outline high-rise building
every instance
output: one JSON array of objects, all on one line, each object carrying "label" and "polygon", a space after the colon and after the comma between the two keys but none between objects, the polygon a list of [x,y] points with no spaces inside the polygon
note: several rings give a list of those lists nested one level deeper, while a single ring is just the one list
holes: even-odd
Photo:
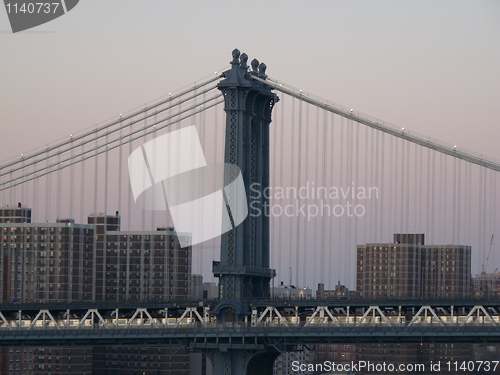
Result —
[{"label": "high-rise building", "polygon": [[95,285],[94,290],[94,300],[99,301],[164,301],[189,299],[191,295],[191,247],[181,248],[178,239],[178,235],[189,237],[189,234],[176,234],[173,227],[159,228],[155,231],[120,231],[120,218],[117,213],[115,217],[102,214],[93,214],[88,217],[88,223],[94,226],[96,232],[94,257],[96,266],[94,270]]},{"label": "high-rise building", "polygon": [[31,223],[31,209],[22,207],[19,203],[18,209],[12,210],[5,208],[0,209],[0,215],[2,219],[0,223],[0,247],[1,255],[0,259],[1,299],[2,303],[23,302],[59,302],[88,301],[92,300],[93,241],[94,233],[93,228],[87,225],[77,224],[71,219],[58,220],[54,223]]},{"label": "high-rise building", "polygon": [[404,299],[465,298],[471,295],[471,246],[457,245],[424,245],[424,234],[394,234],[394,243],[372,243],[357,246],[357,282],[356,289],[359,297],[370,299],[386,298],[395,299]]},{"label": "high-rise building", "polygon": [[23,207],[21,203],[18,203],[17,207],[10,207],[7,205],[0,208],[0,223],[31,223],[31,215],[32,211],[31,208]]},{"label": "high-rise building", "polygon": [[[32,212],[30,208],[24,207],[19,203],[15,208],[8,207],[0,208],[0,294],[2,303],[36,302],[40,303],[110,301],[158,301],[183,300],[191,298],[191,246],[181,248],[173,228],[160,228],[156,231],[120,231],[120,215],[91,214],[87,224],[76,224],[73,219],[58,219],[56,223],[31,223]],[[172,355],[171,348],[144,347],[94,348],[90,347],[28,348],[19,347],[1,349],[1,374],[18,375],[57,373],[62,374],[105,374],[111,368],[123,374],[143,372],[165,375],[189,373],[189,354],[183,351]],[[146,358],[145,367],[137,367]]]},{"label": "high-rise building", "polygon": [[473,279],[474,295],[479,298],[500,298],[500,274],[497,273],[498,269],[491,273],[483,273],[476,275]]},{"label": "high-rise building", "polygon": [[472,293],[471,264],[471,250],[470,246],[456,245],[427,245],[422,247],[422,288],[421,297],[424,299],[442,299],[465,298],[470,297]]},{"label": "high-rise building", "polygon": [[[357,246],[357,293],[359,297],[367,299],[449,299],[470,297],[471,293],[471,246],[455,245],[424,245],[424,234],[394,234],[394,243],[372,243]],[[422,363],[428,365],[432,362],[447,360],[469,360],[472,356],[472,346],[467,344],[361,344],[356,346],[357,360],[394,363]]]},{"label": "high-rise building", "polygon": [[[177,236],[180,235],[188,237],[190,235],[176,233],[172,227],[157,228],[157,231],[121,231],[119,212],[114,216],[99,214],[93,214],[88,217],[88,223],[93,226],[96,232],[94,246],[95,267],[94,272],[95,283],[94,294],[95,301],[156,301],[185,300],[191,298],[191,247],[181,248]],[[173,354],[174,349],[166,346],[160,347],[93,347],[93,374],[123,374],[152,373],[160,375],[188,375],[190,370],[190,355],[183,350]],[[189,238],[185,238],[186,242],[189,243]]]}]

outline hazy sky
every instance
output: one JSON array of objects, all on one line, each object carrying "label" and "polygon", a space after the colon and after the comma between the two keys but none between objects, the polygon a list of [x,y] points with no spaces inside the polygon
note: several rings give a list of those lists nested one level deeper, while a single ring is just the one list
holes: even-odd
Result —
[{"label": "hazy sky", "polygon": [[21,33],[12,34],[5,9],[0,9],[0,162],[41,147],[105,121],[213,74],[229,65],[232,49],[237,48],[267,64],[269,76],[313,94],[393,124],[500,160],[500,1],[494,1],[250,1],[192,1],[82,0],[71,12],[51,22]]},{"label": "hazy sky", "polygon": [[25,32],[12,35],[4,7],[0,11],[0,46],[1,60],[0,81],[0,161],[10,158],[94,125],[196,81],[228,65],[232,49],[236,48],[267,64],[270,76],[306,91],[400,126],[500,159],[500,2],[496,1],[314,1],[260,1],[244,2],[232,1],[190,2],[180,1],[82,0],[71,12],[51,22]]}]

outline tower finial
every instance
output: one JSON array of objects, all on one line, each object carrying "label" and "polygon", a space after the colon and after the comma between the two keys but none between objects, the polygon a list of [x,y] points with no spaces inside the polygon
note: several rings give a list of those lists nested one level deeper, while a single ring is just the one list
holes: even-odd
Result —
[{"label": "tower finial", "polygon": [[238,49],[234,49],[232,52],[233,61],[231,62],[234,64],[239,64],[240,51]]},{"label": "tower finial", "polygon": [[259,77],[264,78],[264,79],[267,78],[267,74],[266,76],[265,72],[267,68],[266,64],[264,63],[260,63],[259,68]]},{"label": "tower finial", "polygon": [[251,63],[252,68],[253,72],[257,73],[259,64],[259,61],[257,59],[253,59]]},{"label": "tower finial", "polygon": [[240,64],[240,69],[248,70],[247,60],[248,62],[248,55],[246,53],[242,53],[244,54],[241,54],[240,59],[241,63]]}]

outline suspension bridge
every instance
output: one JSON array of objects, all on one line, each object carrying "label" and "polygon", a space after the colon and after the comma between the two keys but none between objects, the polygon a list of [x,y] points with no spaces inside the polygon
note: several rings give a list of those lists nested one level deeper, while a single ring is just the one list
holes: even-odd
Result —
[{"label": "suspension bridge", "polygon": [[[496,175],[500,170],[500,161],[395,126],[317,97],[266,76],[266,65],[234,50],[230,68],[133,112],[120,114],[114,120],[68,136],[55,143],[5,161],[0,167],[0,202],[17,208],[31,207],[30,218],[22,224],[3,220],[1,245],[3,270],[7,270],[7,260],[12,258],[12,268],[33,261],[33,268],[19,276],[2,275],[3,303],[0,307],[1,345],[103,345],[133,343],[166,343],[201,351],[210,358],[215,374],[271,373],[274,357],[301,344],[335,341],[342,342],[500,342],[500,301],[496,299],[473,299],[471,294],[437,300],[400,297],[396,299],[365,299],[354,296],[327,300],[307,299],[274,300],[272,296],[277,278],[302,287],[324,283],[329,290],[339,281],[355,291],[359,265],[355,248],[361,244],[389,244],[393,233],[425,233],[429,247],[468,246],[472,249],[471,270],[487,269],[486,260],[500,261],[487,247],[497,227]],[[174,301],[167,289],[155,284],[155,273],[165,272],[144,252],[136,256],[149,281],[140,280],[136,290],[162,290],[164,298],[145,297],[134,302],[119,298],[121,283],[111,283],[121,273],[119,256],[121,241],[103,238],[96,228],[94,246],[100,243],[103,256],[68,260],[72,266],[82,267],[80,277],[85,277],[84,262],[102,263],[102,270],[111,284],[100,294],[95,286],[82,301],[77,298],[51,298],[56,289],[68,288],[72,281],[61,278],[42,282],[33,278],[43,268],[55,267],[66,259],[42,259],[59,241],[48,233],[44,246],[34,249],[41,239],[29,232],[15,232],[14,227],[30,228],[29,223],[54,223],[75,228],[91,213],[100,218],[116,211],[115,236],[130,236],[132,229],[145,234],[139,241],[141,250],[158,227],[168,228],[167,235],[176,227],[169,210],[142,210],[134,201],[126,160],[139,146],[187,126],[195,125],[206,163],[227,163],[239,167],[246,192],[248,216],[240,225],[234,225],[234,210],[241,195],[233,186],[223,195],[232,221],[232,229],[215,238],[192,246],[192,272],[219,278],[219,298],[214,301]],[[36,297],[23,286],[34,280],[36,285],[47,283],[47,293]],[[432,267],[450,272],[461,266],[442,257]],[[124,274],[135,271],[129,257],[124,257]],[[237,169],[233,169],[230,181],[237,180]],[[81,235],[80,245],[84,246],[85,236]],[[94,280],[99,271],[91,270]]]}]

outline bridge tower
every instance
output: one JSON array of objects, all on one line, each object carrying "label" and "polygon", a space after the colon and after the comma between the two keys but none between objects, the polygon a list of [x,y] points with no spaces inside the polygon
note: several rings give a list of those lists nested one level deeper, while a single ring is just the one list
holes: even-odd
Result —
[{"label": "bridge tower", "polygon": [[[221,262],[214,262],[213,269],[214,275],[219,278],[219,302],[213,311],[219,322],[237,322],[249,321],[251,314],[248,299],[270,297],[270,282],[276,275],[276,271],[270,268],[270,226],[269,217],[263,214],[256,216],[250,208],[251,203],[262,209],[268,201],[262,192],[269,186],[269,128],[273,106],[279,99],[272,91],[270,87],[252,78],[254,76],[266,80],[266,65],[254,59],[249,70],[247,55],[236,49],[232,52],[231,68],[222,75],[223,79],[218,85],[225,99],[226,125],[225,148],[225,162],[239,167],[244,183],[249,214],[242,223],[229,231],[221,236]],[[214,374],[272,374],[274,360],[280,353],[275,349],[252,343],[239,343],[238,348],[215,348],[203,350],[212,362]],[[225,191],[227,208],[237,207],[243,198],[237,189]],[[238,168],[231,168],[225,173],[234,174],[239,173]],[[225,178],[233,182],[237,176],[230,175]]]},{"label": "bridge tower", "polygon": [[[231,69],[223,73],[224,79],[218,85],[225,99],[226,125],[225,150],[225,162],[238,166],[241,171],[246,192],[247,208],[253,202],[254,206],[262,209],[268,201],[262,193],[265,188],[269,186],[269,127],[272,109],[278,98],[268,86],[251,78],[255,76],[265,79],[266,65],[254,59],[251,63],[251,71],[247,65],[248,56],[236,49],[232,53]],[[263,214],[255,215],[256,211],[249,209],[249,214],[241,224],[222,235],[221,244],[221,262],[214,262],[213,269],[214,275],[219,278],[219,293],[220,303],[215,310],[220,322],[243,321],[250,313],[246,300],[253,298],[263,298],[270,297],[270,281],[276,275],[275,270],[269,268],[270,264],[269,216]],[[236,200],[242,198],[237,191],[226,191],[227,207],[237,207]],[[237,168],[227,171],[231,173],[238,173]],[[237,176],[228,176],[232,180]]]}]

